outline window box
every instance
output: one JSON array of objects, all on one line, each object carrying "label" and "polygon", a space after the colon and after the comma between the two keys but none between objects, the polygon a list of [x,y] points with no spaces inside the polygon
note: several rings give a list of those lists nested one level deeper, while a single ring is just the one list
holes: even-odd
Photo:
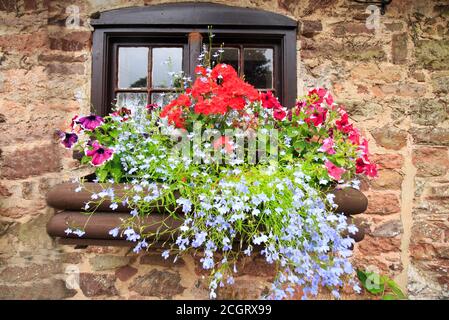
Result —
[{"label": "window box", "polygon": [[[110,203],[106,201],[101,204],[96,213],[90,214],[82,209],[90,199],[91,192],[99,191],[103,189],[98,183],[86,182],[85,187],[86,191],[75,192],[77,185],[73,183],[63,183],[56,186],[47,194],[47,204],[56,210],[56,213],[47,224],[47,231],[50,236],[57,239],[61,244],[86,245],[102,245],[133,246],[132,242],[126,241],[120,237],[115,238],[108,234],[110,230],[120,225],[121,219],[129,218],[129,213],[130,209],[123,206],[120,206],[114,211],[109,208]],[[338,206],[335,212],[342,213],[348,216],[356,215],[362,213],[367,209],[368,201],[365,195],[357,189],[349,188],[337,189],[331,192],[335,195],[334,201]],[[144,218],[145,225],[151,225],[147,231],[156,232],[157,230],[168,231],[171,229],[175,229],[181,225],[183,221],[172,219],[162,205],[151,214]],[[81,237],[73,234],[66,235],[65,230],[71,225],[84,226],[86,234]],[[363,228],[359,227],[359,231],[355,235],[351,235],[356,242],[363,240],[364,236]],[[124,184],[119,184],[114,186],[114,190],[119,194],[119,190],[124,188]],[[169,233],[161,236],[162,241],[171,240]]]}]

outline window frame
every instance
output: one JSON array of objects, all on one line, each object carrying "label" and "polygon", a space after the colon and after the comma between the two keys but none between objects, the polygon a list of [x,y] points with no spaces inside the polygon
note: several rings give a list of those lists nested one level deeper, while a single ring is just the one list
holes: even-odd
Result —
[{"label": "window frame", "polygon": [[[115,84],[112,80],[116,67],[111,61],[116,43],[122,41],[127,47],[130,43],[146,41],[154,41],[155,46],[168,42],[179,47],[179,43],[172,42],[177,39],[185,44],[183,48],[183,66],[188,76],[194,77],[194,67],[197,63],[197,58],[201,51],[202,38],[208,36],[208,26],[212,25],[214,34],[219,41],[214,41],[214,46],[220,45],[227,37],[231,42],[244,44],[244,38],[256,40],[262,44],[272,42],[278,43],[280,50],[278,57],[273,57],[273,78],[277,78],[278,84],[273,84],[281,103],[288,107],[294,106],[297,90],[296,67],[296,38],[297,22],[285,16],[261,10],[243,8],[207,3],[177,3],[119,9],[97,13],[95,19],[91,18],[91,24],[94,28],[92,48],[92,76],[91,95],[92,111],[103,116],[109,113],[112,94]],[[276,77],[274,72],[278,72],[280,77]]]}]

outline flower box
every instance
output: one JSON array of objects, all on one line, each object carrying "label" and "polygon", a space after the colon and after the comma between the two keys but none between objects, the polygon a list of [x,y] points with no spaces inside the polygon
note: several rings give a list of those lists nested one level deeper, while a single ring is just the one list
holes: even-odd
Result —
[{"label": "flower box", "polygon": [[[91,182],[84,183],[85,189],[76,193],[77,184],[68,182],[57,185],[48,192],[46,199],[48,205],[56,210],[55,214],[47,224],[47,231],[50,236],[57,239],[61,244],[80,245],[100,245],[133,246],[133,242],[125,241],[123,236],[114,237],[108,233],[123,220],[129,218],[130,208],[120,205],[115,211],[110,208],[111,201],[106,200],[100,204],[95,214],[91,214],[82,209],[90,199],[92,192],[99,192],[105,187],[100,184]],[[335,189],[331,193],[335,195],[334,201],[337,206],[335,213],[342,213],[348,216],[356,215],[362,213],[366,210],[368,203],[366,196],[358,190],[353,188],[346,188],[342,189]],[[170,217],[162,205],[152,213],[142,219],[142,225],[147,226],[146,232],[167,231],[176,229],[184,222]],[[72,225],[83,226],[86,234],[81,238],[74,234],[66,234],[65,230]],[[362,227],[357,233],[350,235],[356,242],[363,240],[365,234]],[[113,184],[118,195],[124,188],[125,184]],[[170,240],[170,235],[162,234],[160,240]]]}]

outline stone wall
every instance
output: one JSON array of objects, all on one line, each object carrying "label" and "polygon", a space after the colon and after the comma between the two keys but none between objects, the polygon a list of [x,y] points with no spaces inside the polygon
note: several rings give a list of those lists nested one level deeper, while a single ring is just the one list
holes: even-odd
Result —
[{"label": "stone wall", "polygon": [[[363,188],[370,200],[368,212],[360,216],[368,235],[355,249],[354,264],[374,267],[391,276],[406,290],[411,298],[448,298],[449,238],[449,128],[448,123],[449,63],[449,4],[444,1],[393,0],[377,29],[368,29],[364,23],[368,17],[365,6],[346,0],[224,0],[212,2],[263,9],[287,15],[298,20],[301,26],[298,36],[298,90],[300,94],[307,87],[320,85],[331,88],[339,103],[345,104],[352,117],[370,139],[374,155],[381,169],[378,180],[363,182]],[[83,299],[106,298],[207,298],[204,281],[197,265],[198,258],[187,256],[174,265],[163,262],[156,250],[144,255],[127,254],[126,248],[92,247],[82,250],[57,245],[46,235],[45,224],[54,212],[44,204],[45,193],[54,185],[85,173],[65,150],[58,146],[54,136],[54,128],[63,128],[71,116],[88,112],[90,107],[91,65],[91,31],[88,18],[93,12],[122,7],[150,5],[167,1],[135,0],[0,0],[0,298],[70,298]],[[237,279],[235,286],[221,291],[220,296],[231,298],[255,298],[269,287],[272,271],[256,257],[254,262],[242,266],[243,275]],[[80,269],[80,288],[76,290],[67,289],[64,282],[66,267]],[[73,29],[66,28],[67,8],[72,5],[79,7],[81,28]]]}]

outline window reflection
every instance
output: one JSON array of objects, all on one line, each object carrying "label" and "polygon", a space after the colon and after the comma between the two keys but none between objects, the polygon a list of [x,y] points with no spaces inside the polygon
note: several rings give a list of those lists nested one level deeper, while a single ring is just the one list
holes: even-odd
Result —
[{"label": "window reflection", "polygon": [[237,48],[228,48],[224,47],[226,48],[216,48],[212,50],[212,65],[214,66],[218,63],[225,63],[231,65],[238,73],[239,71],[239,54],[240,50]]},{"label": "window reflection", "polygon": [[273,49],[269,48],[244,48],[244,68],[245,80],[252,84],[255,87],[259,89],[273,89]]},{"label": "window reflection", "polygon": [[170,103],[170,101],[176,98],[177,96],[177,94],[175,93],[169,92],[163,93],[152,93],[151,98],[153,100],[151,100],[153,104],[157,104],[160,107],[162,107]]},{"label": "window reflection", "polygon": [[125,107],[129,108],[138,107],[145,107],[147,104],[147,93],[118,93],[117,96],[117,106],[120,107]]},{"label": "window reflection", "polygon": [[183,48],[153,48],[152,55],[152,88],[174,88],[173,79],[174,74],[179,74],[180,71],[182,71],[182,60]]},{"label": "window reflection", "polygon": [[145,47],[120,47],[119,50],[118,82],[118,87],[123,89],[130,88],[147,88],[148,63],[148,57],[149,49]]}]

